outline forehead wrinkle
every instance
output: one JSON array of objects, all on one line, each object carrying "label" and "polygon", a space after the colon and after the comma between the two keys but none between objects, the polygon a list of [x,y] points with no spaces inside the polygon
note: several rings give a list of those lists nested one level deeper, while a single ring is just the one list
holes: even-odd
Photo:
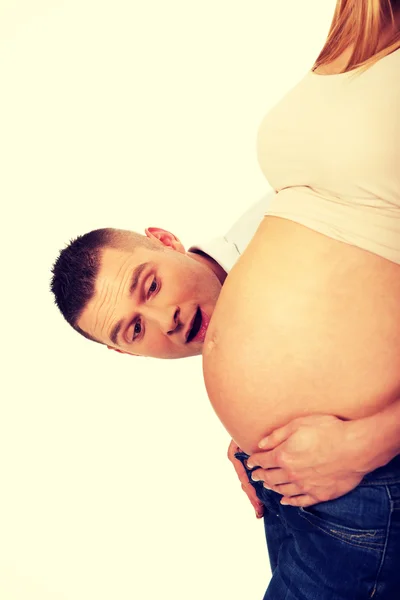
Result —
[{"label": "forehead wrinkle", "polygon": [[104,318],[102,319],[102,323],[100,326],[100,332],[102,333],[106,323],[109,313],[112,312],[112,307],[111,302],[107,304],[108,298],[112,296],[112,291],[111,286],[106,285],[106,290],[100,303],[99,306],[96,317],[95,327],[97,326],[102,309],[104,305],[106,305],[106,309],[104,314]]},{"label": "forehead wrinkle", "polygon": [[94,328],[96,330],[99,320],[99,316],[104,305],[107,300],[107,296],[110,294],[109,286],[106,279],[103,280],[103,285],[101,286],[101,290],[99,290],[99,293],[100,297],[98,303],[98,308],[96,312],[96,315],[95,319]]},{"label": "forehead wrinkle", "polygon": [[[105,277],[105,282],[106,290],[100,303],[96,318],[96,326],[101,312],[101,308],[106,304],[107,308],[104,315],[100,329],[102,334],[106,326],[107,320],[112,320],[113,316],[112,312],[115,312],[115,308],[118,303],[119,298],[123,295],[123,290],[125,286],[126,279],[130,277],[130,269],[126,267],[129,262],[131,257],[129,255],[124,262],[120,265],[114,278],[114,282],[117,282],[117,288],[115,291],[115,302],[113,303],[112,301],[107,304],[109,297],[112,299],[114,286],[107,284],[107,280]],[[119,277],[124,268],[126,268],[125,274],[120,279]]]}]

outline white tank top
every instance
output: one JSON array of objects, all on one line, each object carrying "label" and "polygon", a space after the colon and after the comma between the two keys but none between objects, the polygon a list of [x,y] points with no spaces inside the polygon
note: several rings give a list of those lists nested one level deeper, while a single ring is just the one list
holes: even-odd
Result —
[{"label": "white tank top", "polygon": [[400,48],[380,60],[363,72],[358,70],[336,75],[321,75],[310,72],[268,114],[261,125],[258,137],[258,156],[260,165],[271,186],[277,191],[266,214],[289,219],[327,236],[359,247],[400,264]]}]

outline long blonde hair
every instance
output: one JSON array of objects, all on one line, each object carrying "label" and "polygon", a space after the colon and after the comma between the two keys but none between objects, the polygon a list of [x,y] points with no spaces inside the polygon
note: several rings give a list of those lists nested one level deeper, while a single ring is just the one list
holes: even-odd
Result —
[{"label": "long blonde hair", "polygon": [[[313,67],[313,70],[322,65],[327,65],[337,58],[352,45],[353,51],[347,65],[342,72],[346,72],[358,67],[363,67],[367,68],[377,61],[400,47],[400,30],[394,28],[395,22],[395,13],[400,7],[400,0],[338,0],[327,40]],[[393,27],[393,33],[389,38],[383,48],[378,50],[382,32],[390,23]]]}]

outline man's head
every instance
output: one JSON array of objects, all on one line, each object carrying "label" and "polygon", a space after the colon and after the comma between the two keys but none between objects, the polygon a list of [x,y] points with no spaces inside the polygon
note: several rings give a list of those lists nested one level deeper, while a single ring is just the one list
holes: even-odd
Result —
[{"label": "man's head", "polygon": [[218,298],[225,275],[224,271],[210,257],[185,251],[183,245],[172,233],[156,228],[148,228],[145,236],[129,231],[113,229],[99,229],[78,237],[62,250],[52,269],[53,276],[51,286],[58,307],[70,325],[87,338],[124,353],[162,358],[178,358],[200,354],[208,324]]}]

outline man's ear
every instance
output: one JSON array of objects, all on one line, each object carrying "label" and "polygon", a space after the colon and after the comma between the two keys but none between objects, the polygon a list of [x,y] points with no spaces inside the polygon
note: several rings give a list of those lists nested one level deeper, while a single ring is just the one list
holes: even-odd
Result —
[{"label": "man's ear", "polygon": [[167,247],[169,247],[177,251],[185,254],[186,253],[185,249],[183,245],[177,237],[172,233],[160,228],[153,227],[145,228],[145,233],[148,238],[156,241]]},{"label": "man's ear", "polygon": [[116,352],[133,356],[141,356],[139,355],[133,354],[107,345],[107,349],[112,350]]}]

